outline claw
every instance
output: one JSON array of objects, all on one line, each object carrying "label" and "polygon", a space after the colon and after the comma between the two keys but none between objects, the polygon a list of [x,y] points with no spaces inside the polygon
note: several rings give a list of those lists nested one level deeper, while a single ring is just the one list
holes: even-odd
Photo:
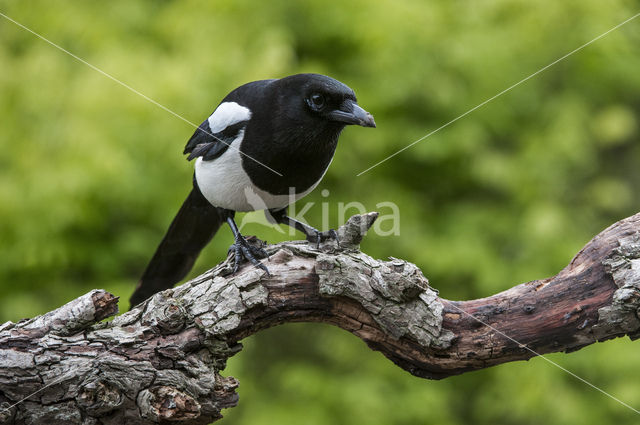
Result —
[{"label": "claw", "polygon": [[332,229],[328,230],[329,238],[330,238],[334,239],[336,243],[338,248],[341,248],[339,239],[336,230]]},{"label": "claw", "polygon": [[337,232],[333,228],[325,232],[321,232],[315,229],[313,235],[307,235],[307,241],[316,243],[316,249],[320,249],[320,243],[325,241],[331,239],[335,240],[339,249],[340,246]]},{"label": "claw", "polygon": [[261,247],[256,247],[249,244],[243,236],[239,235],[236,238],[236,242],[230,246],[229,251],[234,250],[234,264],[233,273],[235,274],[238,270],[243,257],[251,262],[255,266],[265,271],[269,277],[271,276],[267,267],[254,257],[256,256],[263,257],[269,257],[265,249]]}]

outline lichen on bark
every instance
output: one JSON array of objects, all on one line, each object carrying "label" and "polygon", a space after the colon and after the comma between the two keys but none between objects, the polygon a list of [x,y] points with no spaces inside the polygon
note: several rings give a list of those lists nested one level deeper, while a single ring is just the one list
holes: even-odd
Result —
[{"label": "lichen on bark", "polygon": [[330,297],[343,296],[353,299],[363,306],[386,332],[396,339],[403,337],[411,338],[425,348],[448,348],[455,335],[449,331],[443,330],[442,325],[443,306],[438,297],[437,291],[430,287],[427,280],[415,265],[401,260],[393,259],[387,262],[375,260],[363,253],[355,251],[339,256],[320,254],[317,259],[317,271],[319,278],[319,294]]},{"label": "lichen on bark", "polygon": [[627,334],[633,339],[640,337],[640,320],[639,316],[640,308],[640,231],[618,240],[619,247],[613,250],[611,254],[602,262],[606,271],[612,278],[618,288],[614,293],[611,305],[599,309],[599,318],[598,323],[594,328],[594,332],[598,340],[607,339],[613,334]]}]

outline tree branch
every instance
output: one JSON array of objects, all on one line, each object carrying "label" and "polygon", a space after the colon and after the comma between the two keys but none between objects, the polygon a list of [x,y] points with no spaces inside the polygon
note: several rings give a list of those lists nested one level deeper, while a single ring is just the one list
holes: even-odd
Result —
[{"label": "tree branch", "polygon": [[321,322],[336,325],[356,335],[404,369],[420,377],[438,379],[511,361],[527,359],[538,353],[575,351],[591,343],[625,335],[635,338],[640,334],[640,213],[614,224],[590,241],[563,271],[551,278],[525,283],[487,298],[467,301],[450,301],[440,298],[416,266],[398,258],[380,262],[359,251],[358,244],[377,216],[376,212],[353,217],[339,229],[340,247],[330,240],[318,249],[302,241],[286,242],[268,247],[270,276],[258,269],[246,265],[234,276],[227,262],[178,287],[164,291],[108,323],[97,322],[117,312],[117,297],[98,289],[38,318],[0,325],[0,423],[29,423],[148,424],[169,421],[203,425],[221,417],[220,410],[237,405],[236,379],[220,375],[228,358],[242,349],[238,341],[262,329],[287,322]]}]

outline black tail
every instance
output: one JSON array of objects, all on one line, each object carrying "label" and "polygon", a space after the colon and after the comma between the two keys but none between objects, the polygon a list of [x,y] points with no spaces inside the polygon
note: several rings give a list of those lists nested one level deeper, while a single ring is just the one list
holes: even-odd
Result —
[{"label": "black tail", "polygon": [[143,274],[136,289],[130,299],[131,308],[158,292],[169,288],[184,278],[191,269],[201,251],[213,237],[224,221],[218,209],[210,204],[204,197],[194,181],[194,187],[177,214]]}]

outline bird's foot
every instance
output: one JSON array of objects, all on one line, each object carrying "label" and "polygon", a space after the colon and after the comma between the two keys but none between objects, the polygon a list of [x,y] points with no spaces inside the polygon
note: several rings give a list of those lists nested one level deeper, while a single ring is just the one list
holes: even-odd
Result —
[{"label": "bird's foot", "polygon": [[339,249],[340,246],[337,232],[333,228],[327,231],[321,232],[314,229],[314,233],[307,234],[306,240],[310,242],[316,242],[316,248],[319,249],[320,243],[330,239],[335,240]]},{"label": "bird's foot", "polygon": [[259,245],[252,244],[248,241],[242,235],[238,234],[235,239],[235,243],[230,246],[229,251],[234,253],[234,264],[233,273],[236,273],[243,258],[247,259],[255,266],[265,271],[270,276],[269,269],[256,258],[268,258],[269,256],[265,249],[262,246],[262,242],[258,240]]}]

